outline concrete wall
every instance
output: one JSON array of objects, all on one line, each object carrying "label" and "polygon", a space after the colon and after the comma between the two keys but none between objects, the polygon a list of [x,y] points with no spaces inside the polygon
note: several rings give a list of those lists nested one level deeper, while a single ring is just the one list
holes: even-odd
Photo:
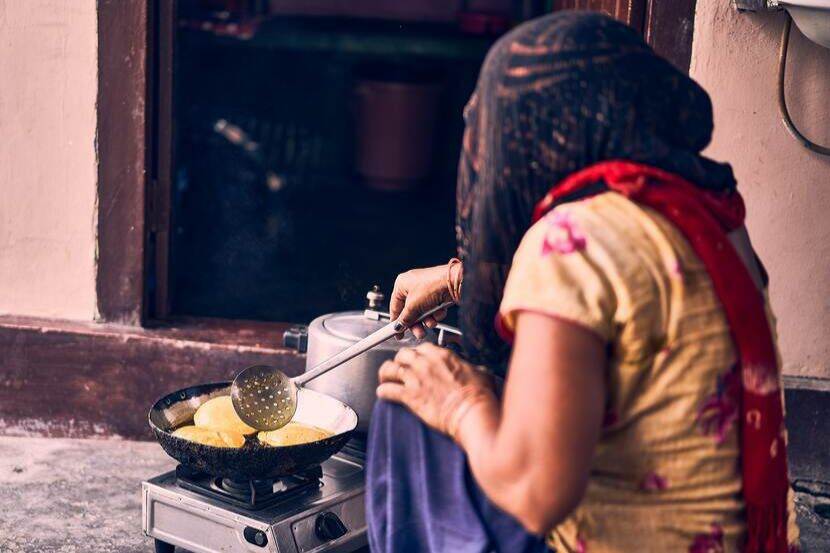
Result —
[{"label": "concrete wall", "polygon": [[[776,81],[780,35],[785,16],[779,13],[741,14],[732,9],[730,0],[697,0],[691,73],[712,95],[715,114],[715,135],[707,153],[714,158],[730,162],[734,168],[749,211],[748,225],[755,246],[770,272],[772,303],[777,316],[785,373],[830,378],[830,158],[811,153],[792,139],[781,124],[776,101]],[[794,30],[789,54],[787,88],[790,111],[803,133],[822,144],[830,144],[830,51],[815,46]]]},{"label": "concrete wall", "polygon": [[0,0],[0,313],[92,320],[95,314],[96,170],[97,21],[95,0]]}]

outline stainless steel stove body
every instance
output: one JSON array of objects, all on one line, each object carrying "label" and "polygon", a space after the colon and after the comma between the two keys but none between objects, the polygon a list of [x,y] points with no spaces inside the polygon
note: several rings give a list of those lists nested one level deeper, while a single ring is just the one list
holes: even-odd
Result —
[{"label": "stainless steel stove body", "polygon": [[[145,534],[155,539],[156,551],[160,553],[172,552],[175,545],[196,553],[272,552],[276,553],[351,552],[367,546],[364,500],[364,462],[359,457],[341,453],[325,461],[318,470],[267,483],[245,483],[242,487],[250,490],[239,490],[236,484],[187,470],[183,466],[142,483],[143,527]],[[250,504],[252,494],[257,498],[254,505]]]}]

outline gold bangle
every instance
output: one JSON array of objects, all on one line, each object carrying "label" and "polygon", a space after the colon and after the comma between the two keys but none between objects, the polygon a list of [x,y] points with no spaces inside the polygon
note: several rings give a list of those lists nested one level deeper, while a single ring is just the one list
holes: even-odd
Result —
[{"label": "gold bangle", "polygon": [[461,285],[463,281],[463,272],[460,272],[458,278],[453,278],[453,266],[462,264],[458,258],[451,258],[447,265],[446,284],[448,292],[452,301],[456,304],[460,304]]},{"label": "gold bangle", "polygon": [[460,427],[463,420],[472,408],[485,401],[493,400],[495,396],[491,390],[486,389],[476,386],[466,386],[458,391],[458,397],[452,403],[452,408],[445,414],[443,423],[445,433],[458,444],[459,440],[457,435]]}]

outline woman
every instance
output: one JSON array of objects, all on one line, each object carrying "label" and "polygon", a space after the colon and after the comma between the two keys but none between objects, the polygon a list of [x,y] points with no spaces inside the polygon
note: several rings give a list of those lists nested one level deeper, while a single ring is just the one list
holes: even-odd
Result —
[{"label": "woman", "polygon": [[[449,298],[459,302],[466,359],[429,344],[402,351],[380,369],[379,399],[372,421],[368,470],[370,543],[377,551],[541,551],[546,543],[558,551],[621,552],[648,551],[793,552],[798,532],[787,516],[788,484],[777,354],[763,288],[765,280],[742,226],[743,208],[730,168],[700,156],[713,131],[710,99],[699,86],[658,56],[630,29],[602,15],[563,13],[528,22],[502,38],[490,51],[468,108],[458,189],[459,263],[407,272],[397,279],[391,312],[410,322],[423,310]],[[507,375],[501,400],[480,365]]]}]

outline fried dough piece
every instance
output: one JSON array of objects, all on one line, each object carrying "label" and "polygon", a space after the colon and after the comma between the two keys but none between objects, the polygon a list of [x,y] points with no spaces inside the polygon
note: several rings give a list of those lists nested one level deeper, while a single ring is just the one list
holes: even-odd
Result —
[{"label": "fried dough piece", "polygon": [[245,439],[242,434],[235,432],[218,431],[191,425],[177,428],[173,433],[174,436],[190,441],[210,446],[221,447],[238,448],[245,444]]},{"label": "fried dough piece", "polygon": [[199,406],[194,415],[194,424],[198,427],[207,428],[217,431],[228,432],[245,435],[252,434],[257,431],[243,422],[235,412],[230,395],[216,397],[211,399]]},{"label": "fried dough piece", "polygon": [[332,436],[333,433],[320,428],[295,422],[291,422],[279,429],[271,431],[260,431],[257,436],[260,442],[266,445],[275,446],[286,446],[297,445],[321,440]]}]

